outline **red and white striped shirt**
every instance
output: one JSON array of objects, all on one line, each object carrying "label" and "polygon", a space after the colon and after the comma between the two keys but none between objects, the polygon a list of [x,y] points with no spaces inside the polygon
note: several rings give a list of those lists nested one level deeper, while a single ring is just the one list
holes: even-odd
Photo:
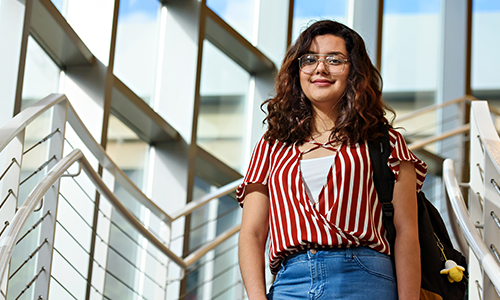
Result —
[{"label": "red and white striped shirt", "polygon": [[[382,221],[382,209],[376,193],[372,177],[372,168],[367,143],[352,145],[341,144],[335,153],[335,158],[316,205],[312,204],[307,194],[300,171],[300,152],[296,144],[289,144],[277,141],[273,143],[267,142],[262,137],[255,148],[243,183],[238,187],[236,194],[241,206],[243,206],[245,194],[245,186],[250,183],[260,183],[268,186],[269,196],[269,213],[270,237],[269,254],[271,273],[276,274],[284,257],[292,253],[309,248],[321,248],[366,246],[385,254],[391,254]],[[425,163],[417,158],[408,148],[401,134],[390,128],[391,154],[387,162],[397,179],[400,161],[409,161],[414,163],[417,176],[416,191],[420,190],[428,168]]]}]

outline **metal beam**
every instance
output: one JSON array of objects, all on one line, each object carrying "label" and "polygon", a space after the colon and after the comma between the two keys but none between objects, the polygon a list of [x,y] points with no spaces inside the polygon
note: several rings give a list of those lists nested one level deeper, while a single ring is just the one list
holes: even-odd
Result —
[{"label": "metal beam", "polygon": [[251,74],[254,74],[264,72],[272,72],[276,71],[276,67],[272,61],[258,49],[254,46],[230,26],[221,18],[217,14],[207,7],[206,10],[206,19],[205,38],[213,44],[234,61]]},{"label": "metal beam", "polygon": [[67,66],[90,65],[94,63],[95,57],[79,37],[59,11],[50,0],[34,0],[33,3],[30,32],[34,38],[47,52],[50,57],[63,69]]},{"label": "metal beam", "polygon": [[115,115],[124,123],[129,127],[141,138],[150,144],[173,141],[179,139],[179,133],[146,103],[121,81],[115,76],[112,95],[111,112]]}]

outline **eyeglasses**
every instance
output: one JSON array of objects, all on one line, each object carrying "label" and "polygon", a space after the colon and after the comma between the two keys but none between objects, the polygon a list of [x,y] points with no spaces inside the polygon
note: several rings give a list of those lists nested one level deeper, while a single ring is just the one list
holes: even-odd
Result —
[{"label": "eyeglasses", "polygon": [[[307,74],[312,74],[317,68],[320,61],[323,61],[326,69],[333,74],[342,73],[345,67],[345,62],[350,61],[341,57],[337,55],[327,54],[306,54],[298,58],[299,62],[299,66],[302,71]],[[324,59],[320,59],[319,57],[325,57]]]}]

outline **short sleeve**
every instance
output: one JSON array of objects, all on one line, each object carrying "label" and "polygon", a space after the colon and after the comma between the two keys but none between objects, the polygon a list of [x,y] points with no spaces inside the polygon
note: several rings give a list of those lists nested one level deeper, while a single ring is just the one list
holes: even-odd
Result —
[{"label": "short sleeve", "polygon": [[391,128],[389,130],[390,142],[392,151],[388,159],[387,163],[393,172],[397,181],[399,172],[400,162],[403,161],[408,161],[414,163],[417,178],[417,182],[416,186],[417,192],[421,190],[424,181],[427,173],[427,167],[426,163],[416,157],[411,151],[408,147],[402,135],[397,131]]},{"label": "short sleeve", "polygon": [[270,146],[269,142],[262,137],[255,147],[251,158],[250,163],[243,181],[238,187],[236,191],[236,196],[240,206],[243,206],[245,194],[245,188],[248,184],[255,183],[260,183],[264,185],[267,185],[269,174],[269,167]]}]

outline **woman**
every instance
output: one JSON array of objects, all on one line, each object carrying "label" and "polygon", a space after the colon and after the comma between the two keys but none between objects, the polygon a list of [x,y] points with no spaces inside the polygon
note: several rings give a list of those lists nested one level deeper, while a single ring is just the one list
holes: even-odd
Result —
[{"label": "woman", "polygon": [[[426,165],[412,154],[399,133],[390,128],[391,153],[388,162],[396,177],[393,197],[394,223],[397,233],[394,249],[395,269],[389,255],[390,249],[382,223],[382,211],[374,188],[367,141],[378,137],[381,125],[387,123],[384,108],[388,109],[381,99],[381,76],[368,57],[363,40],[356,32],[342,24],[327,20],[314,23],[301,34],[294,45],[288,50],[276,80],[276,96],[266,101],[268,114],[265,120],[269,128],[255,148],[244,182],[237,190],[237,197],[243,207],[243,217],[239,240],[239,258],[242,277],[250,300],[273,299],[418,299],[420,286],[420,259],[418,241],[416,189],[420,189],[426,174]],[[277,276],[266,298],[264,271],[264,249],[269,234],[269,255],[271,272]]]}]

